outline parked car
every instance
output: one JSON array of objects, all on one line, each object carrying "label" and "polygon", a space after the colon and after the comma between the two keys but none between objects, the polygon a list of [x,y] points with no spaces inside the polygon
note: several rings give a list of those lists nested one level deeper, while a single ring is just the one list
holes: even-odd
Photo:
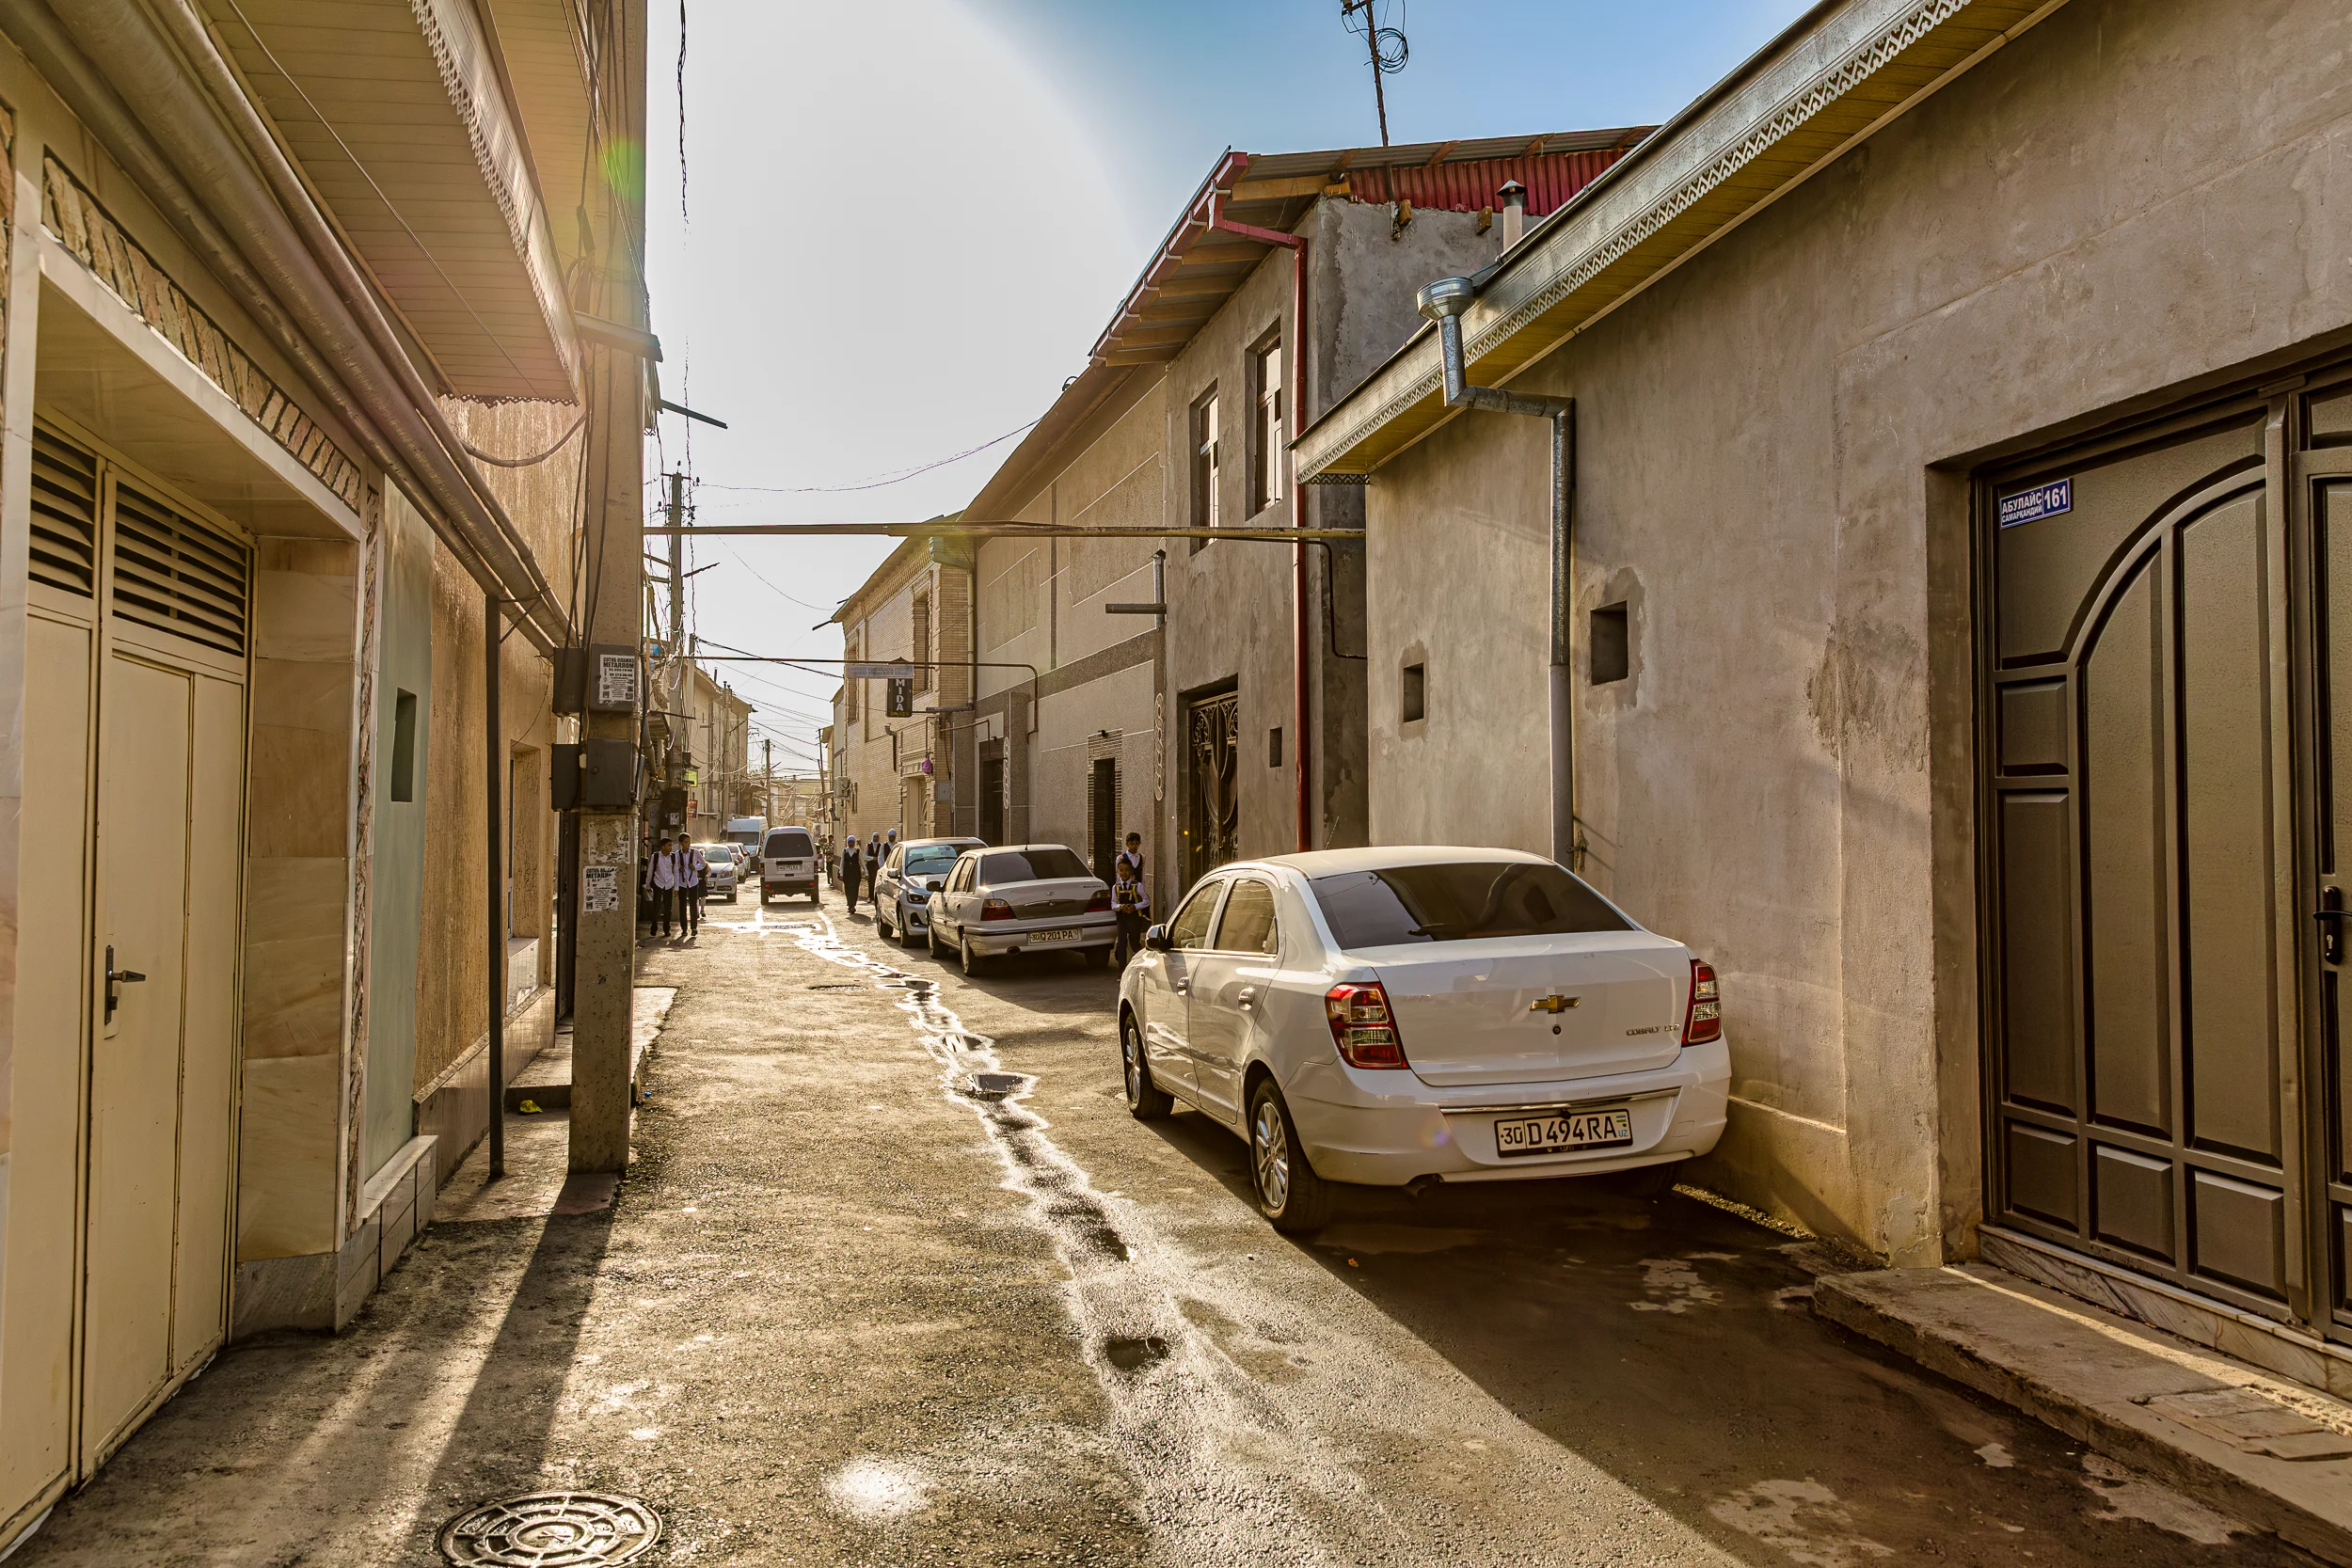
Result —
[{"label": "parked car", "polygon": [[1532,854],[1479,848],[1388,847],[1308,853],[1219,866],[1193,889],[1121,974],[1120,1025],[1126,1100],[1138,1119],[1161,1117],[1181,1099],[1245,1139],[1260,1210],[1281,1231],[1312,1230],[1329,1218],[1335,1184],[1515,1180],[1642,1169],[1644,1184],[1661,1191],[1678,1163],[1711,1150],[1724,1131],[1729,1070],[1715,974],[1682,942],[1646,930],[1565,867]]},{"label": "parked car", "polygon": [[1117,937],[1108,886],[1092,874],[1075,852],[1061,845],[1026,845],[965,850],[930,903],[927,942],[934,958],[958,953],[965,974],[977,974],[996,958],[1012,954],[1075,951],[1091,966],[1105,964]]},{"label": "parked car", "polygon": [[935,837],[910,840],[894,846],[879,868],[871,898],[878,928],[905,946],[928,938],[929,907],[931,896],[941,889],[963,850],[986,847],[985,841],[976,838]]},{"label": "parked car", "polygon": [[760,875],[761,902],[764,907],[772,897],[804,895],[814,903],[818,903],[818,861],[813,835],[808,828],[796,826],[771,828],[761,847]]},{"label": "parked car", "polygon": [[704,851],[707,871],[706,896],[722,897],[730,904],[736,902],[739,874],[736,854],[739,846],[716,841],[696,846]]}]

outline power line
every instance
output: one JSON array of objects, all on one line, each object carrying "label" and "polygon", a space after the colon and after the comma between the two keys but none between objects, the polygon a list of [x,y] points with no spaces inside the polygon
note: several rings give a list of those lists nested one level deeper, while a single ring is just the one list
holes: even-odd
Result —
[{"label": "power line", "polygon": [[822,494],[857,492],[887,486],[977,454],[1025,432],[1040,421],[1033,420],[999,436],[962,451],[904,469],[841,485],[790,487],[707,484],[708,488],[726,491],[775,494]]}]

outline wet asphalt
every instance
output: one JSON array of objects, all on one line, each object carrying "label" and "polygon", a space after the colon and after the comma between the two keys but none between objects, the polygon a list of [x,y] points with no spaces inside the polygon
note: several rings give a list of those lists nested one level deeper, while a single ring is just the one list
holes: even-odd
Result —
[{"label": "wet asphalt", "polygon": [[646,1563],[1640,1564],[2304,1564],[2312,1560],[1814,1318],[1811,1284],[1832,1255],[1686,1194],[1651,1201],[1590,1182],[1351,1194],[1331,1228],[1303,1243],[1276,1236],[1249,1206],[1240,1141],[1196,1113],[1137,1124],[1120,1100],[1111,978],[1064,959],[1017,961],[978,981],[882,942],[828,892],[824,904],[715,905],[698,941],[649,945],[640,984],[677,988],[637,1130],[637,1163],[610,1212],[547,1218],[562,1159],[561,1116],[510,1119],[516,1175],[485,1192],[476,1160],[449,1186],[437,1223],[344,1336],[278,1336],[226,1352],[21,1550],[12,1564],[426,1565],[444,1520],[485,1500],[522,1492],[579,1488],[643,1497],[665,1521]]}]

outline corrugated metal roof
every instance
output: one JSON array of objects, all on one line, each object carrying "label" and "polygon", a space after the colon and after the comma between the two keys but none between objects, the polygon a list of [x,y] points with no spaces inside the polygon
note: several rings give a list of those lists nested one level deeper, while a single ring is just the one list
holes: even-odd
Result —
[{"label": "corrugated metal roof", "polygon": [[1492,207],[1501,185],[1515,179],[1529,189],[1528,214],[1538,218],[1565,204],[1649,134],[1650,126],[1582,132],[1277,154],[1225,153],[1199,187],[1090,352],[1093,363],[1123,365],[1163,363],[1175,357],[1241,285],[1271,246],[1210,228],[1211,211],[1250,227],[1292,232],[1315,200],[1327,198],[1383,204],[1401,199],[1419,209],[1470,213]]}]

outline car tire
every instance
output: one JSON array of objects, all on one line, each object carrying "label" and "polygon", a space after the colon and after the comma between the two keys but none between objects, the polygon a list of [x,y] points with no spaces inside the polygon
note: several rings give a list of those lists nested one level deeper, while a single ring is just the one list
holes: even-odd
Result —
[{"label": "car tire", "polygon": [[974,951],[967,934],[959,937],[959,956],[961,971],[968,977],[977,977],[986,973],[990,960]]},{"label": "car tire", "polygon": [[1122,1015],[1120,1034],[1124,1095],[1131,1114],[1137,1120],[1157,1120],[1171,1115],[1174,1104],[1173,1098],[1156,1085],[1144,1053],[1139,1030],[1132,1014]]},{"label": "car tire", "polygon": [[882,917],[881,906],[877,905],[875,909],[874,924],[877,936],[888,940],[888,928]]},{"label": "car tire", "polygon": [[1082,949],[1080,955],[1082,962],[1087,969],[1099,972],[1108,967],[1111,949],[1098,947]]},{"label": "car tire", "polygon": [[1270,1077],[1262,1080],[1250,1097],[1248,1127],[1250,1180],[1259,1209],[1276,1230],[1287,1234],[1308,1233],[1321,1228],[1329,1222],[1334,1205],[1333,1186],[1316,1174],[1303,1153],[1279,1089]]},{"label": "car tire", "polygon": [[911,948],[916,945],[916,940],[907,928],[902,910],[898,928],[899,943],[902,947]]},{"label": "car tire", "polygon": [[925,942],[930,957],[935,960],[944,961],[946,956],[941,945],[938,925],[934,922],[927,927]]},{"label": "car tire", "polygon": [[764,883],[760,890],[760,905],[764,908],[771,902],[771,896]]}]

